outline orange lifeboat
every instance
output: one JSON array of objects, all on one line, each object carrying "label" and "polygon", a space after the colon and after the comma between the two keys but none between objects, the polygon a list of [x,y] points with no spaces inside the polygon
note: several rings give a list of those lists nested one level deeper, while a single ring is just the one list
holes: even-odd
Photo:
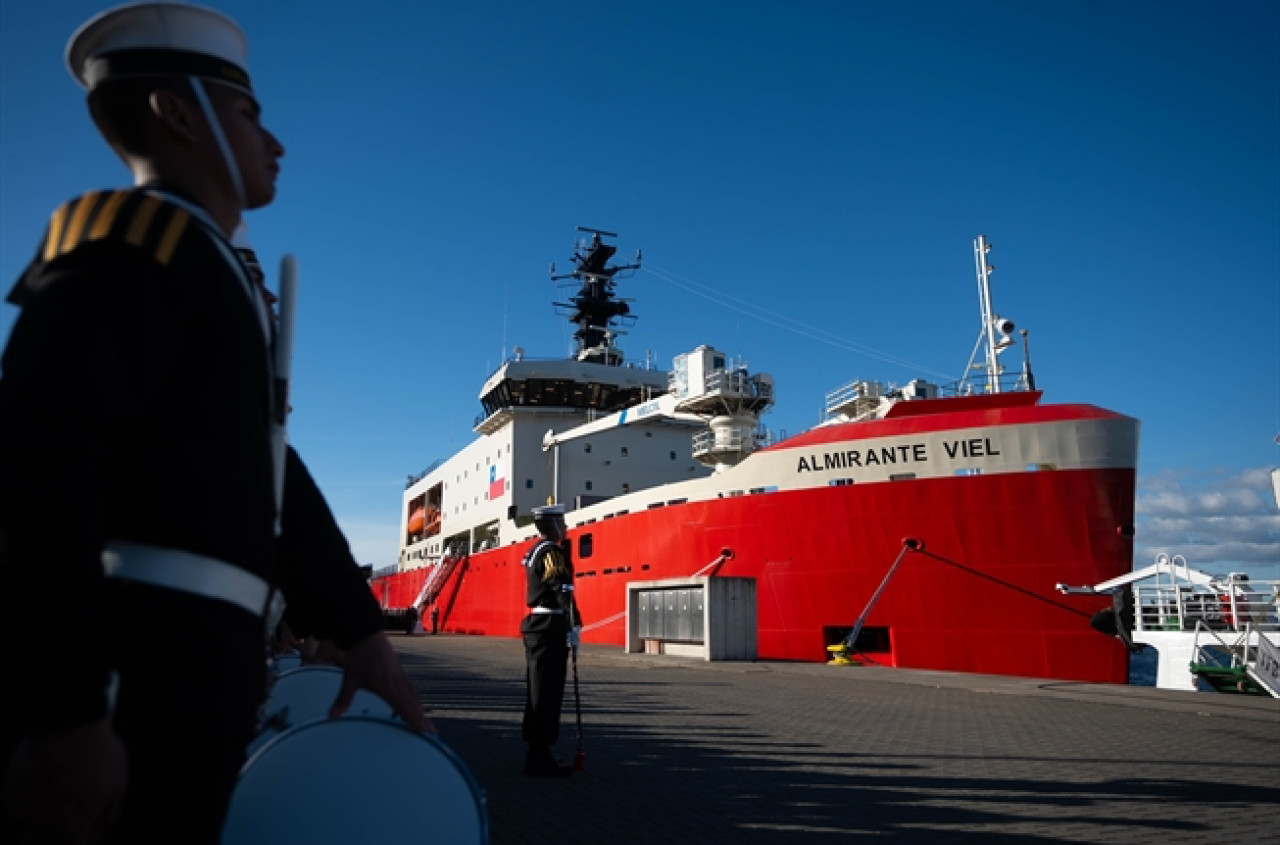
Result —
[{"label": "orange lifeboat", "polygon": [[440,532],[441,522],[441,515],[438,508],[433,505],[427,508],[426,512],[425,521],[426,532],[429,536]]},{"label": "orange lifeboat", "polygon": [[417,508],[411,512],[408,519],[407,528],[408,532],[412,534],[422,533],[425,523],[425,511],[421,508]]}]

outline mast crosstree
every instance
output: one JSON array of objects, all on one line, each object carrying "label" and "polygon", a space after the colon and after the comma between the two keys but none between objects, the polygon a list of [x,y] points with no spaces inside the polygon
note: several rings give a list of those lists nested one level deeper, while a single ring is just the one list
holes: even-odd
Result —
[{"label": "mast crosstree", "polygon": [[578,231],[591,233],[590,241],[580,240],[571,259],[576,267],[572,272],[556,275],[554,262],[550,266],[551,281],[556,282],[567,279],[575,279],[580,287],[568,302],[553,302],[559,314],[565,315],[576,325],[574,358],[582,361],[616,365],[622,364],[622,354],[614,344],[615,337],[622,332],[618,326],[632,326],[636,318],[631,312],[629,300],[615,296],[614,286],[620,273],[630,274],[641,266],[641,254],[638,250],[633,264],[610,266],[609,261],[616,255],[617,247],[604,241],[605,237],[617,237],[616,233],[579,226]]}]

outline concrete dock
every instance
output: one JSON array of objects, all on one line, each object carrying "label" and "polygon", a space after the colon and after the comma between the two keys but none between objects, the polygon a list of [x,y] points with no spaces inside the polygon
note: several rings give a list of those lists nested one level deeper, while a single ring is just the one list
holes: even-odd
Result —
[{"label": "concrete dock", "polygon": [[[392,641],[445,741],[465,762],[485,795],[493,845],[585,845],[599,843],[843,843],[863,838],[902,843],[1280,843],[1280,699],[886,668],[767,662],[739,663],[623,653],[621,648],[584,645],[578,658],[586,768],[566,780],[522,776],[521,716],[525,692],[522,644],[518,639],[392,635]],[[571,671],[557,754],[567,761],[575,754],[575,717]],[[430,841],[431,820],[425,818],[421,841]]]}]

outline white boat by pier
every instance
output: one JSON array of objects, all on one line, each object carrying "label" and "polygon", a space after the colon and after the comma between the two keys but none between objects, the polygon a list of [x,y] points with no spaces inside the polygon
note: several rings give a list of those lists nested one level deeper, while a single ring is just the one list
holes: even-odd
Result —
[{"label": "white boat by pier", "polygon": [[1058,584],[1058,590],[1070,594],[1112,594],[1114,607],[1098,612],[1091,623],[1100,631],[1120,637],[1133,650],[1147,645],[1157,652],[1156,686],[1163,689],[1198,690],[1207,686],[1220,692],[1262,694],[1280,698],[1280,580],[1252,580],[1245,574],[1214,575],[1191,567],[1181,555],[1159,554],[1152,565],[1095,585],[1078,587]]}]

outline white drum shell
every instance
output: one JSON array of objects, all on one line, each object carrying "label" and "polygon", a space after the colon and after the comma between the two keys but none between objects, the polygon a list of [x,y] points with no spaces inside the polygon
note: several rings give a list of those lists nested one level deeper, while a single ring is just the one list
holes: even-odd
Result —
[{"label": "white drum shell", "polygon": [[245,763],[235,790],[221,842],[225,845],[316,845],[427,841],[440,845],[487,845],[488,821],[483,795],[462,761],[437,738],[416,733],[399,722],[360,716],[337,719],[321,719],[301,724],[272,738]]},{"label": "white drum shell", "polygon": [[[275,679],[264,712],[269,722],[278,720],[282,722],[266,728],[255,737],[248,746],[247,752],[250,756],[273,737],[289,727],[326,717],[341,686],[342,672],[338,667],[324,665],[306,665],[285,672]],[[374,693],[360,688],[344,716],[365,716],[390,719],[395,718],[392,707]]]}]

